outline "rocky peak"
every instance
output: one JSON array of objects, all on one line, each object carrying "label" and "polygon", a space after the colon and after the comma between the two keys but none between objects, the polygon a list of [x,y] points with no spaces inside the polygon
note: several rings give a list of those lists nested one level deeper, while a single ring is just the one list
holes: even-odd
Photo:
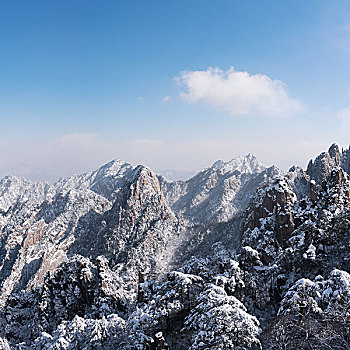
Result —
[{"label": "rocky peak", "polygon": [[340,163],[340,159],[341,153],[340,155],[339,146],[335,143],[331,145],[328,151],[328,153],[332,159],[334,159],[335,164],[339,165]]},{"label": "rocky peak", "polygon": [[294,192],[297,196],[298,200],[308,195],[310,186],[309,181],[310,183],[310,177],[302,168],[297,166],[292,166],[289,170],[286,176],[289,180]]},{"label": "rocky peak", "polygon": [[321,185],[320,191],[322,191],[322,197],[325,202],[326,206],[335,206],[334,208],[339,205],[347,207],[349,206],[350,192],[349,175],[340,167],[334,167],[331,172],[329,179],[324,180]]},{"label": "rocky peak", "polygon": [[64,192],[72,189],[91,190],[98,194],[103,196],[109,200],[112,200],[116,195],[122,185],[125,178],[131,176],[134,167],[130,164],[117,159],[118,160],[113,160],[97,169],[97,170],[80,175],[72,175],[71,177],[59,180],[55,185],[57,191]]},{"label": "rocky peak", "polygon": [[341,153],[340,153],[338,145],[332,144],[327,152],[324,152],[317,156],[315,160],[310,160],[306,171],[310,178],[315,180],[319,184],[326,178],[328,178],[331,174],[332,168],[340,166],[342,157]]},{"label": "rocky peak", "polygon": [[159,181],[157,177],[152,170],[146,167],[140,165],[135,168],[133,175],[133,179],[130,185],[130,197],[141,205],[145,200],[149,200],[153,198],[153,197],[157,195],[163,199],[163,195],[161,191]]},{"label": "rocky peak", "polygon": [[203,170],[187,181],[179,181],[171,183],[161,180],[162,188],[168,202],[176,214],[194,223],[212,223],[225,222],[231,219],[235,216],[249,203],[250,197],[255,191],[259,184],[264,181],[264,177],[272,177],[280,172],[274,167],[267,169],[260,163],[254,155],[250,154],[246,156],[242,156],[234,158],[227,162],[220,160],[216,162],[210,167]]},{"label": "rocky peak", "polygon": [[111,161],[102,166],[98,169],[97,170],[90,173],[92,178],[93,177],[98,178],[110,176],[120,176],[123,171],[124,171],[132,166],[131,164],[123,161],[119,159],[115,159]]},{"label": "rocky peak", "polygon": [[[118,264],[130,281],[134,283],[139,267],[149,272],[159,271],[161,267],[157,263],[158,259],[164,267],[172,256],[170,251],[167,258],[159,259],[157,254],[163,249],[163,254],[167,245],[174,245],[173,238],[176,233],[177,219],[163,196],[157,176],[148,168],[140,165],[135,168],[124,179],[122,186],[114,199],[112,208],[100,219],[103,225],[98,227],[99,231],[99,242],[93,243],[89,251],[96,251],[96,254],[107,254],[114,264]],[[80,241],[84,241],[87,232],[83,229]],[[76,245],[79,253],[79,244]]]},{"label": "rocky peak", "polygon": [[[332,145],[329,151],[322,154],[309,167],[312,171],[316,170],[320,171],[318,178],[319,184],[300,168],[292,167],[286,175],[264,184],[258,190],[245,214],[245,218],[242,227],[242,243],[258,250],[264,263],[269,263],[295,241],[306,242],[309,246],[309,252],[313,251],[313,242],[321,237],[315,237],[315,232],[323,232],[334,226],[333,221],[338,221],[342,231],[346,231],[346,225],[340,224],[342,215],[346,218],[348,213],[350,198],[349,176],[340,165],[341,159],[339,149],[336,145]],[[318,230],[314,228],[318,225],[325,226]],[[299,232],[303,232],[302,237]],[[310,256],[305,252],[306,256]]]},{"label": "rocky peak", "polygon": [[350,146],[348,149],[342,150],[341,166],[350,176]]},{"label": "rocky peak", "polygon": [[237,171],[241,173],[246,173],[251,174],[258,173],[264,170],[265,168],[258,160],[253,154],[249,153],[248,155],[244,156],[239,156],[234,158],[227,162],[220,160],[216,161],[211,167],[210,169],[214,170],[218,170],[224,173]]},{"label": "rocky peak", "polygon": [[161,190],[158,178],[152,170],[144,166],[139,165],[134,169],[130,179],[126,181],[124,189],[124,199],[123,201],[126,205],[123,210],[128,211],[128,215],[133,215],[132,222],[135,222],[137,217],[142,217],[145,219],[150,219],[143,216],[146,212],[154,218],[159,216],[163,218],[169,216],[175,218],[175,216],[167,203]]},{"label": "rocky peak", "polygon": [[252,199],[251,203],[245,214],[246,216],[242,226],[242,241],[244,241],[247,236],[252,235],[255,228],[261,228],[273,232],[277,241],[281,246],[285,246],[294,228],[294,225],[292,213],[293,206],[297,199],[297,198],[286,178],[280,177],[276,177],[272,182],[264,183],[258,190],[256,194]]}]

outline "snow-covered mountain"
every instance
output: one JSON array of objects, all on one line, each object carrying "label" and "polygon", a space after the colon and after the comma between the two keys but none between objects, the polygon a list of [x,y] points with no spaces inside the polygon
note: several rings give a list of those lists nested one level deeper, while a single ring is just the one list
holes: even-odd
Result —
[{"label": "snow-covered mountain", "polygon": [[256,349],[347,349],[350,345],[346,326],[350,320],[350,313],[345,306],[350,302],[350,246],[350,192],[349,171],[350,149],[340,151],[336,144],[310,162],[306,170],[296,166],[284,174],[275,167],[266,168],[251,154],[227,162],[219,161],[185,181],[168,181],[148,168],[114,160],[95,171],[62,179],[53,184],[31,181],[17,177],[5,177],[0,183],[0,348],[7,349]]},{"label": "snow-covered mountain", "polygon": [[[60,180],[54,185],[35,183],[19,178],[4,178],[1,183],[2,196],[1,201],[1,253],[0,278],[2,286],[0,299],[3,303],[13,290],[33,288],[41,284],[47,272],[52,272],[69,256],[76,253],[89,257],[95,257],[102,252],[116,263],[127,259],[128,264],[133,258],[137,264],[144,263],[145,267],[151,264],[156,271],[155,253],[159,245],[166,243],[165,239],[176,223],[176,219],[161,193],[158,180],[151,170],[142,166],[134,167],[129,164],[118,161],[113,161],[93,172]],[[142,246],[142,256],[137,256],[138,245]],[[155,242],[150,242],[154,236]]]},{"label": "snow-covered mountain", "polygon": [[176,213],[183,218],[193,223],[203,223],[207,224],[227,221],[246,207],[252,194],[253,194],[261,182],[280,173],[276,166],[266,169],[251,153],[246,156],[237,157],[227,162],[219,161],[215,162],[212,166],[202,171],[187,181],[181,181],[169,182],[162,178],[160,180],[163,191],[168,202]]},{"label": "snow-covered mountain", "polygon": [[195,175],[198,171],[193,170],[169,169],[158,169],[154,170],[157,175],[160,175],[164,177],[169,181],[175,181],[180,180],[185,181],[189,179]]}]

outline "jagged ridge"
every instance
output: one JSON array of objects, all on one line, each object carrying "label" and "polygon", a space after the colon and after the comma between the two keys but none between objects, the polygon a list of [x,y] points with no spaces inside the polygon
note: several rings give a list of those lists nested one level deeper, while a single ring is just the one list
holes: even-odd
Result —
[{"label": "jagged ridge", "polygon": [[[350,343],[343,326],[350,317],[344,308],[350,294],[350,249],[347,243],[350,231],[349,150],[340,150],[333,144],[329,150],[310,162],[306,171],[293,166],[286,175],[274,167],[266,169],[251,155],[236,158],[227,163],[219,161],[187,181],[168,182],[145,167],[114,161],[93,172],[61,180],[54,185],[27,182],[20,178],[4,179],[1,185],[3,201],[1,241],[2,325],[0,344],[26,349],[62,348],[151,349],[200,349],[214,347],[220,349],[256,349],[262,346],[267,349],[278,349],[280,345],[287,349],[329,346],[345,350]],[[309,333],[308,343],[304,342],[303,332]],[[329,333],[336,334],[336,340],[329,341]],[[302,316],[302,327],[294,321]],[[179,269],[166,274],[173,266]],[[189,254],[197,255],[187,261]]]}]

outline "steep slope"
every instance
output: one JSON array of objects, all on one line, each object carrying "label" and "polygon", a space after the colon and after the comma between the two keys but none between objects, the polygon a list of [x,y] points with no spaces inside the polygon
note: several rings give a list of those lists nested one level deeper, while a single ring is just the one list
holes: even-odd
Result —
[{"label": "steep slope", "polygon": [[327,152],[323,152],[314,160],[310,160],[307,169],[307,174],[318,183],[320,183],[326,178],[330,176],[331,172],[334,167],[341,167],[345,172],[350,173],[350,148],[340,151],[338,144],[332,144]]},{"label": "steep slope", "polygon": [[32,287],[40,284],[48,271],[54,271],[57,266],[65,260],[69,246],[74,242],[74,230],[81,217],[91,212],[102,213],[112,205],[104,198],[90,191],[83,191],[71,190],[64,193],[57,193],[51,198],[38,205],[32,202],[24,202],[18,201],[6,214],[3,218],[1,249],[1,263],[0,267],[1,281],[1,302],[4,302],[13,289],[18,290]]},{"label": "steep slope", "polygon": [[[36,341],[36,348],[40,348],[53,339],[49,334],[56,330],[58,325],[63,322],[63,324],[71,321],[81,323],[80,327],[89,320],[84,320],[90,318],[92,323],[88,338],[78,342],[74,341],[75,336],[73,331],[69,336],[73,346],[80,349],[84,342],[85,346],[90,342],[95,345],[92,348],[104,347],[100,342],[94,343],[93,339],[96,331],[93,320],[103,328],[104,324],[115,327],[115,333],[125,322],[118,314],[123,315],[127,309],[130,297],[127,293],[123,293],[122,282],[118,276],[110,270],[104,257],[97,257],[95,266],[89,259],[77,255],[70,258],[59,267],[54,274],[45,276],[42,287],[38,287],[28,292],[23,291],[10,297],[3,311],[2,325],[3,335],[18,343],[26,342],[28,345],[43,333],[43,338],[40,342]],[[65,341],[58,339],[56,346],[61,349],[68,345]],[[103,322],[95,320],[108,317],[108,321]],[[116,344],[112,338],[112,344]]]},{"label": "steep slope", "polygon": [[[112,162],[96,171],[80,176],[75,176],[58,182],[55,187],[49,187],[50,193],[35,191],[28,197],[25,192],[15,181],[15,188],[20,194],[16,197],[16,191],[10,190],[12,203],[6,196],[7,210],[2,217],[0,274],[1,290],[0,300],[3,304],[12,291],[34,288],[41,285],[47,272],[54,271],[67,257],[77,253],[93,258],[103,253],[116,264],[126,264],[134,270],[133,281],[137,279],[137,266],[142,265],[145,270],[161,271],[170,259],[173,248],[165,249],[166,244],[173,244],[172,233],[177,231],[175,227],[176,221],[161,192],[158,180],[150,169],[140,166],[135,168],[128,164],[119,162]],[[27,186],[46,190],[44,185],[26,182]],[[166,255],[168,259],[156,259],[158,249],[161,254]]]},{"label": "steep slope", "polygon": [[[87,256],[97,255],[103,253],[114,263],[125,269],[127,264],[129,272],[136,267],[130,265],[135,264],[148,272],[151,270],[155,272],[162,270],[161,264],[166,265],[166,261],[171,259],[173,239],[177,234],[177,220],[167,203],[161,191],[158,179],[150,169],[139,165],[128,176],[124,178],[121,186],[115,194],[115,199],[111,208],[98,219],[97,227],[89,218],[83,218],[76,231],[76,241],[71,249],[76,253],[82,253]],[[156,259],[158,252],[167,256],[162,259]],[[169,250],[164,249],[169,242]],[[98,238],[90,236],[96,234]],[[162,253],[158,250],[162,246]]]},{"label": "steep slope", "polygon": [[117,159],[104,165],[97,170],[80,175],[74,175],[68,178],[62,179],[55,183],[56,192],[64,192],[71,189],[76,189],[81,190],[88,189],[106,198],[111,201],[117,196],[124,183],[126,178],[130,178],[135,168],[130,164]]},{"label": "steep slope", "polygon": [[8,176],[0,180],[0,215],[4,215],[11,207],[15,205],[19,202],[24,203],[31,203],[34,205],[39,204],[46,199],[51,197],[55,193],[54,186],[48,183],[40,182],[32,182],[23,178],[19,177],[12,176]]},{"label": "steep slope", "polygon": [[176,214],[188,221],[192,223],[210,224],[227,221],[231,219],[241,211],[249,202],[250,197],[255,191],[259,184],[267,178],[273,177],[279,173],[279,169],[272,167],[266,170],[251,153],[244,157],[237,157],[228,162],[218,161],[214,163],[211,167],[202,171],[187,181],[178,181],[170,183],[163,179],[161,179],[162,188],[168,202]]},{"label": "steep slope", "polygon": [[[266,348],[277,349],[281,346],[286,349],[293,349],[297,346],[302,348],[331,349],[346,349],[350,346],[344,328],[350,318],[350,313],[344,306],[350,292],[347,281],[350,268],[350,248],[347,243],[350,238],[350,184],[349,177],[342,167],[342,159],[336,151],[339,147],[332,145],[329,151],[321,154],[308,168],[308,173],[313,177],[305,176],[309,189],[304,197],[296,196],[291,179],[296,178],[288,174],[262,186],[257,192],[246,212],[244,224],[242,226],[242,265],[247,271],[248,279],[254,283],[254,290],[246,293],[246,302],[255,309],[255,315],[260,315],[260,319],[264,321],[264,333],[262,337]],[[306,342],[303,334],[309,334]],[[284,336],[280,337],[283,330]]]}]

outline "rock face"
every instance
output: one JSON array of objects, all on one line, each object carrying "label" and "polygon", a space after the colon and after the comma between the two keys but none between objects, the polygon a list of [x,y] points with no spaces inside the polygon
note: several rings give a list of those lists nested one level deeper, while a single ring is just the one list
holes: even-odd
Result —
[{"label": "rock face", "polygon": [[313,180],[311,180],[310,183],[310,198],[313,203],[315,203],[317,199],[317,195],[316,182]]},{"label": "rock face", "polygon": [[349,204],[349,177],[341,167],[334,167],[329,173],[325,174],[323,170],[316,176],[321,182],[320,186],[313,180],[309,180],[309,193],[302,198],[298,198],[296,194],[293,190],[295,187],[291,181],[295,177],[291,177],[289,173],[284,177],[278,177],[271,183],[263,184],[258,190],[246,212],[242,226],[241,237],[243,244],[247,244],[262,252],[266,261],[272,261],[271,256],[266,260],[266,254],[271,253],[275,256],[281,248],[286,249],[290,244],[290,240],[300,226],[304,224],[306,220],[319,222],[321,217],[327,221],[336,214],[336,210],[343,211],[347,209]]},{"label": "rock face", "polygon": [[235,158],[228,162],[218,161],[214,163],[211,167],[202,171],[186,182],[180,181],[169,183],[165,179],[161,178],[161,185],[167,200],[176,214],[192,223],[215,223],[229,220],[245,208],[256,189],[265,178],[271,178],[280,173],[276,167],[265,169],[251,153],[246,156]]},{"label": "rock face", "polygon": [[236,158],[229,162],[219,161],[187,181],[169,182],[146,167],[113,161],[92,172],[59,180],[56,184],[36,183],[12,176],[0,180],[0,348],[25,350],[34,349],[170,349],[175,350],[216,348],[221,349],[349,349],[350,345],[348,333],[350,289],[350,211],[349,150],[341,150],[334,144],[329,150],[310,162],[306,171],[296,165],[284,174],[274,167],[266,169],[251,155]]},{"label": "rock face", "polygon": [[[13,290],[30,289],[41,284],[46,273],[54,271],[67,257],[77,253],[92,258],[102,253],[113,259],[116,264],[126,259],[130,262],[132,259],[155,269],[154,255],[156,248],[165,244],[165,238],[169,238],[176,222],[175,217],[165,200],[160,188],[158,180],[151,170],[142,166],[134,168],[130,165],[116,161],[108,164],[95,172],[62,180],[53,186],[42,184],[33,184],[21,179],[5,179],[3,183],[4,191],[3,208],[7,210],[1,216],[2,222],[0,280],[2,284],[1,299],[3,303]],[[141,246],[143,251],[142,256],[137,257],[133,251]]]},{"label": "rock face", "polygon": [[[246,215],[242,226],[241,237],[242,243],[248,238],[252,246],[252,239],[256,236],[256,244],[260,237],[258,230],[267,231],[271,237],[273,245],[270,249],[276,250],[278,245],[284,247],[294,229],[294,223],[292,211],[297,198],[286,178],[277,177],[270,183],[265,183],[258,190],[250,205],[246,211]],[[263,255],[262,259],[265,263],[271,261],[270,250],[267,246],[263,245],[258,249]]]},{"label": "rock face", "polygon": [[338,145],[334,144],[329,148],[328,152],[324,152],[318,156],[315,160],[310,160],[307,169],[307,174],[319,184],[326,178],[330,176],[331,172],[334,167],[341,167],[345,172],[350,173],[350,148],[345,150],[340,151]]}]

